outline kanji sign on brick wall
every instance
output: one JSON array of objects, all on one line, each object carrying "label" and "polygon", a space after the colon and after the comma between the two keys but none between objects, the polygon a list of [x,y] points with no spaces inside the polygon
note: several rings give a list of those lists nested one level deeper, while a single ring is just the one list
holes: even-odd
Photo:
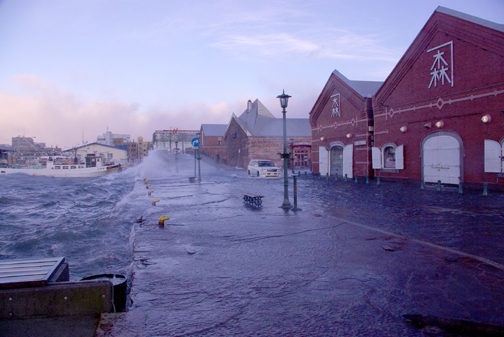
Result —
[{"label": "kanji sign on brick wall", "polygon": [[337,116],[341,118],[340,98],[340,95],[339,93],[331,96],[332,102],[332,110],[331,117],[333,117]]},{"label": "kanji sign on brick wall", "polygon": [[430,70],[431,79],[428,88],[435,87],[439,85],[443,85],[448,84],[454,87],[453,74],[453,41],[449,42],[441,45],[428,50],[427,49],[427,53],[431,54],[434,59]]}]

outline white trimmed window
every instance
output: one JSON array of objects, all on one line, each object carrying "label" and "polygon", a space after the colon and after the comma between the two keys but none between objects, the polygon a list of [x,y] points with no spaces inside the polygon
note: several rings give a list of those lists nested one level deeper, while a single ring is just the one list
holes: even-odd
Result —
[{"label": "white trimmed window", "polygon": [[402,144],[398,146],[392,143],[385,143],[381,148],[373,147],[372,150],[372,161],[373,169],[383,169],[400,170],[404,169],[404,158],[403,154],[404,148]]},{"label": "white trimmed window", "polygon": [[504,151],[504,146],[496,141],[492,140],[484,139],[484,172],[495,173],[504,173],[503,163]]}]

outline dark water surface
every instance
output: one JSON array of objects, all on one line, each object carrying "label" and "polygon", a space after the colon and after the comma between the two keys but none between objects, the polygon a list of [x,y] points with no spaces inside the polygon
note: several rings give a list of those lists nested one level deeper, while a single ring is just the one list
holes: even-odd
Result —
[{"label": "dark water surface", "polygon": [[105,273],[128,273],[131,263],[132,250],[130,241],[132,224],[137,214],[134,199],[135,168],[118,173],[96,178],[70,178],[36,177],[20,174],[0,177],[0,260],[26,258],[65,257],[70,264],[71,279],[76,280],[89,275]]}]

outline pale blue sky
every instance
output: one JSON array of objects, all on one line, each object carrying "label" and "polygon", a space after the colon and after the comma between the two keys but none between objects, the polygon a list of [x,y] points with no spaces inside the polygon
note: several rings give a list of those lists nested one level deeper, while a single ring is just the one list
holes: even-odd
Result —
[{"label": "pale blue sky", "polygon": [[36,136],[36,140],[65,147],[93,141],[108,128],[115,133],[125,133],[150,139],[154,130],[171,128],[196,129],[203,123],[228,123],[232,113],[240,114],[246,107],[247,100],[259,98],[277,118],[281,115],[277,96],[283,89],[292,96],[288,110],[288,117],[306,118],[332,71],[336,69],[351,80],[384,80],[434,11],[439,5],[498,23],[504,23],[504,0],[463,0],[305,1],[239,1],[219,0],[215,1],[97,0],[0,0],[0,143],[10,143],[10,138],[17,135]]}]

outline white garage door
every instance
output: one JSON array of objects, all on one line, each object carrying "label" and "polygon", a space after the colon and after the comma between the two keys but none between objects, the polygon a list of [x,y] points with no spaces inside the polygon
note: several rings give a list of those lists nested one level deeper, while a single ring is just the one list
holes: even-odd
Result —
[{"label": "white garage door", "polygon": [[441,183],[452,184],[459,184],[460,180],[460,145],[457,139],[451,136],[443,135],[430,138],[423,144],[423,163],[424,181],[437,183],[440,179]]}]

